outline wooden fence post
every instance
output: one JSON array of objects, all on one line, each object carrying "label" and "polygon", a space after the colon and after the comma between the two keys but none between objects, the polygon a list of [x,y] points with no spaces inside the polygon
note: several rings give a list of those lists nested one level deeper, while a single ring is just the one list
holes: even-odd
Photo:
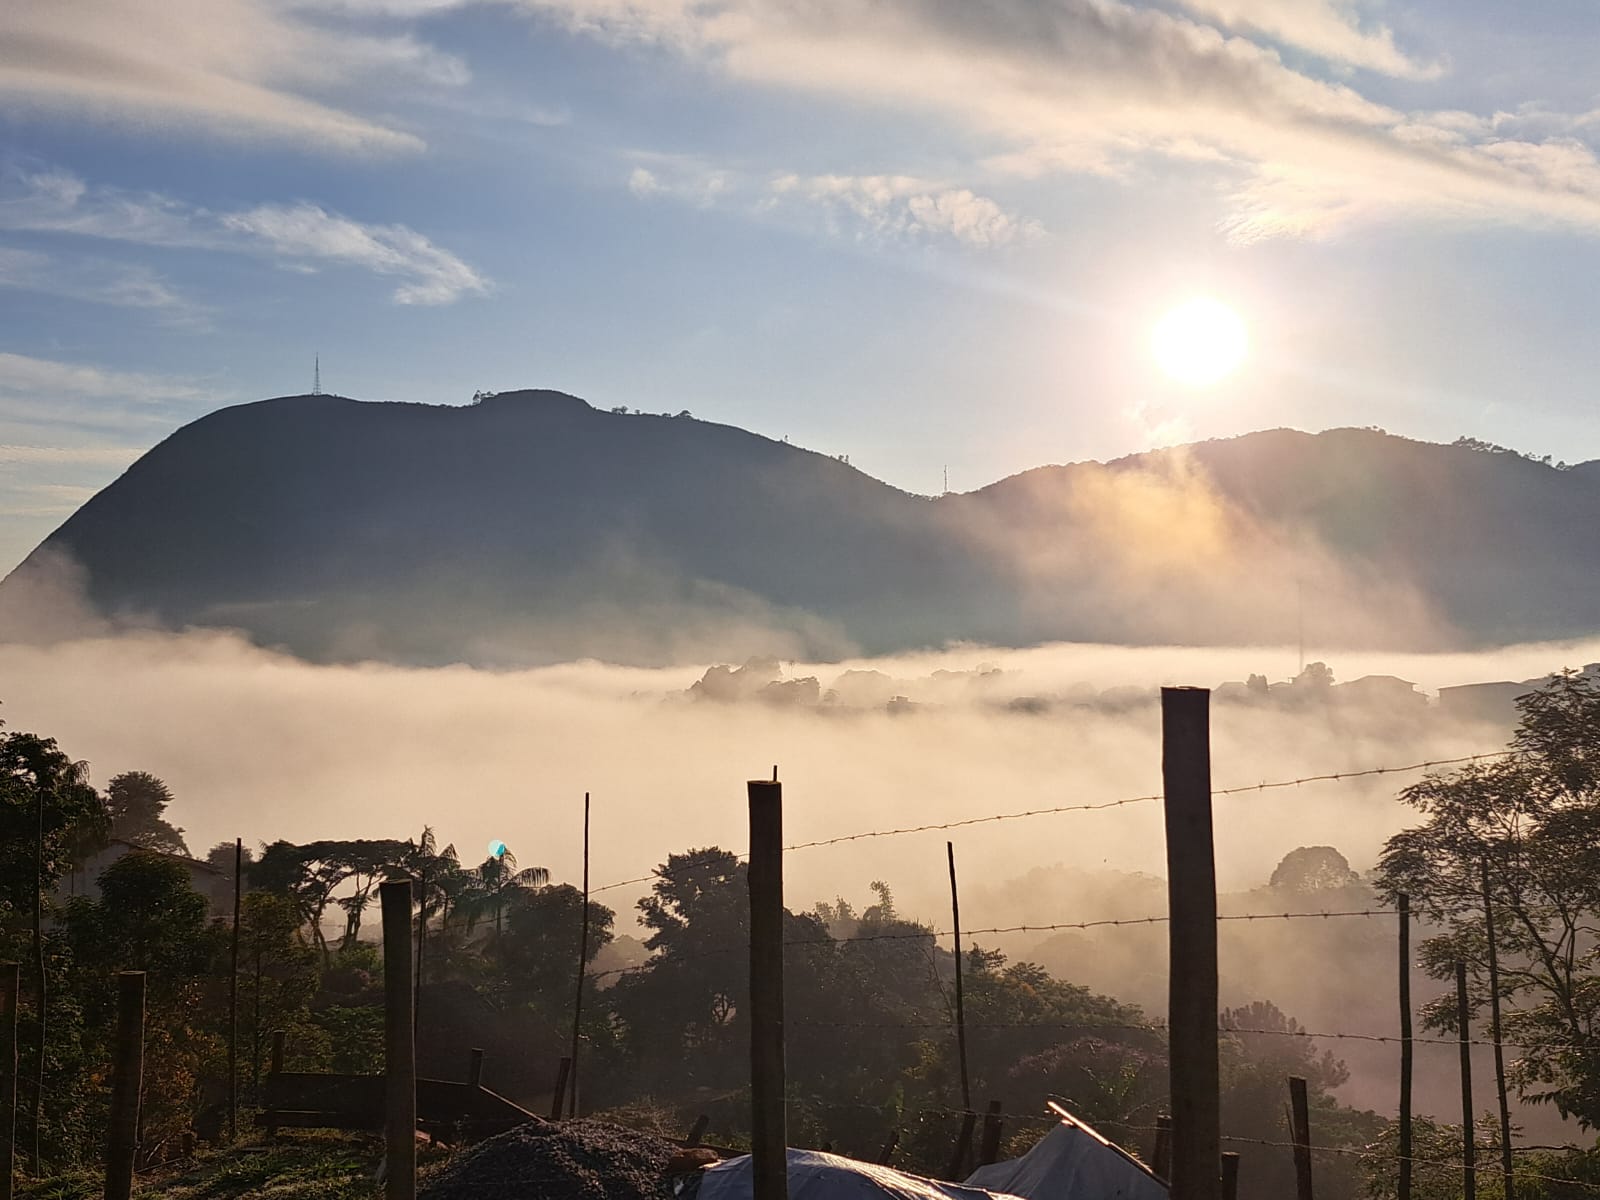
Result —
[{"label": "wooden fence post", "polygon": [[389,880],[380,885],[384,953],[386,1101],[385,1122],[386,1163],[385,1200],[416,1200],[416,1087],[413,991],[412,884],[410,879]]},{"label": "wooden fence post", "polygon": [[1237,1152],[1224,1152],[1221,1156],[1221,1178],[1222,1200],[1237,1200],[1240,1156]]},{"label": "wooden fence post", "polygon": [[[269,1081],[284,1072],[286,1031],[281,1029],[272,1030],[270,1042],[270,1053],[268,1075]],[[278,1128],[276,1109],[268,1107],[264,1114],[268,1142],[276,1140]]]},{"label": "wooden fence post", "polygon": [[481,1087],[485,1052],[482,1048],[471,1048],[469,1055],[469,1063],[467,1083],[473,1087]]},{"label": "wooden fence post", "polygon": [[564,1055],[559,1061],[557,1074],[554,1086],[550,1120],[557,1121],[561,1119],[566,1109],[566,1099],[568,1084],[572,1068],[572,1060]]},{"label": "wooden fence post", "polygon": [[238,1136],[238,1040],[239,1034],[238,1001],[240,934],[242,890],[242,838],[236,838],[234,861],[233,924],[231,935],[230,964],[228,1061],[228,1123],[230,1141],[236,1141]]},{"label": "wooden fence post", "polygon": [[1314,1200],[1307,1081],[1302,1077],[1291,1076],[1288,1080],[1291,1098],[1293,1154],[1296,1173],[1297,1200]]},{"label": "wooden fence post", "polygon": [[1501,1157],[1504,1200],[1514,1200],[1515,1189],[1511,1126],[1503,1051],[1496,928],[1494,918],[1488,859],[1481,862],[1482,888],[1484,909],[1491,1008],[1491,1031],[1500,1124]]},{"label": "wooden fence post", "polygon": [[988,1165],[998,1161],[1003,1130],[1002,1111],[1002,1100],[990,1100],[985,1118],[979,1157],[979,1165]]},{"label": "wooden fence post", "polygon": [[138,1147],[142,1082],[146,976],[143,971],[119,972],[116,1038],[107,1144],[107,1153],[104,1189],[105,1200],[130,1200]]},{"label": "wooden fence post", "polygon": [[709,1126],[709,1117],[702,1113],[696,1119],[682,1142],[684,1148],[694,1148],[699,1147]]},{"label": "wooden fence post", "polygon": [[1463,1121],[1462,1139],[1463,1145],[1463,1200],[1475,1200],[1476,1170],[1475,1155],[1474,1114],[1472,1097],[1469,1014],[1466,972],[1464,961],[1456,961],[1455,968]]},{"label": "wooden fence post", "polygon": [[1157,1115],[1156,1120],[1156,1129],[1151,1164],[1153,1172],[1164,1181],[1170,1180],[1171,1170],[1172,1138],[1172,1118],[1168,1115]]},{"label": "wooden fence post", "polygon": [[577,1118],[579,1110],[579,1067],[583,997],[585,980],[589,931],[590,795],[587,791],[584,797],[583,849],[583,883],[581,909],[580,951],[577,964],[577,981],[571,1047],[570,1085],[571,1095],[570,1116]]},{"label": "wooden fence post", "polygon": [[750,854],[747,872],[750,906],[750,996],[753,1200],[788,1200],[783,983],[783,935],[782,786],[779,782],[750,781],[747,786],[750,833]]},{"label": "wooden fence post", "polygon": [[955,1011],[961,1102],[964,1115],[961,1131],[947,1176],[953,1180],[963,1177],[962,1167],[970,1156],[970,1142],[975,1122],[971,1099],[964,1010],[963,966],[957,876],[952,842],[947,841],[947,854],[952,906],[952,928],[954,953]]},{"label": "wooden fence post", "polygon": [[965,1162],[970,1155],[970,1148],[976,1122],[976,1113],[968,1108],[962,1115],[962,1119],[950,1162],[945,1171],[945,1179],[955,1182],[961,1181],[966,1173],[964,1169]]},{"label": "wooden fence post", "polygon": [[20,970],[18,962],[0,962],[0,1200],[13,1200],[15,1174],[15,1138],[18,1062],[17,1021],[20,985]]},{"label": "wooden fence post", "polygon": [[1396,1200],[1411,1200],[1412,1164],[1413,1152],[1412,1131],[1413,1035],[1410,985],[1410,904],[1408,895],[1400,894],[1397,898],[1399,921],[1399,995],[1400,1017],[1400,1090],[1398,1120],[1398,1141],[1399,1171]]},{"label": "wooden fence post", "polygon": [[899,1130],[892,1130],[889,1138],[880,1151],[877,1161],[878,1165],[890,1166],[892,1158],[899,1145]]},{"label": "wooden fence post", "polygon": [[1211,795],[1208,688],[1162,688],[1164,801],[1169,899],[1169,971],[1170,1087],[1173,1125],[1170,1193],[1173,1200],[1220,1200],[1220,1086],[1218,1050],[1217,912]]}]

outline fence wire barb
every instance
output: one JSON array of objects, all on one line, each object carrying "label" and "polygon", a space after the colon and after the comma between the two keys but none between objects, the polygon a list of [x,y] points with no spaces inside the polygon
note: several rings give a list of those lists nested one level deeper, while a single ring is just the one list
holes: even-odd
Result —
[{"label": "fence wire barb", "polygon": [[[867,831],[798,843],[784,847],[785,852],[826,847],[864,840],[950,830],[984,824],[1066,813],[1102,811],[1161,800],[1163,795],[1157,793],[1107,801],[1045,807],[960,819],[949,822]],[[1329,773],[1215,789],[1211,793],[1214,798],[1291,788],[1322,782],[1344,782],[1356,779],[1460,765],[1510,756],[1517,751],[1503,750],[1449,758],[1426,760],[1414,763]],[[614,882],[590,889],[591,895],[678,875],[718,860],[713,857],[683,864],[677,871],[656,870],[641,876]],[[733,854],[735,862],[748,859],[748,852]]]}]

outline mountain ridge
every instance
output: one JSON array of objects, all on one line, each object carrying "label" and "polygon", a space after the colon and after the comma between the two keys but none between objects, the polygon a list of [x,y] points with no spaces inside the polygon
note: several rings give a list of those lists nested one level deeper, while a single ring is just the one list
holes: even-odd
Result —
[{"label": "mountain ridge", "polygon": [[1599,580],[1600,462],[1559,469],[1521,455],[1396,437],[1373,429],[1269,430],[1094,462],[1042,465],[966,493],[917,497],[831,457],[736,427],[688,417],[602,411],[563,391],[532,389],[484,396],[471,406],[366,401],[323,395],[278,397],[219,409],[177,430],[73,514],[0,585],[0,603],[62,557],[77,563],[95,610],[171,628],[223,625],[312,659],[509,664],[591,656],[635,663],[777,651],[796,658],[904,650],[951,642],[1285,640],[1296,617],[1283,578],[1315,588],[1319,631],[1328,643],[1434,647],[1581,635],[1595,625],[1584,598]]}]

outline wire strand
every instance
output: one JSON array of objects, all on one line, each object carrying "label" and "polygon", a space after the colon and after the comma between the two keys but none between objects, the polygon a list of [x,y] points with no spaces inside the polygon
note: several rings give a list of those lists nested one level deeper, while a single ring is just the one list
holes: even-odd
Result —
[{"label": "wire strand", "polygon": [[[1161,800],[1163,795],[1156,793],[1107,801],[1043,807],[906,827],[863,831],[784,846],[785,852],[826,847],[865,840],[930,832],[939,832],[985,824],[1067,813],[1102,811]],[[1212,790],[1212,797],[1224,797],[1291,788],[1322,782],[1345,782],[1357,779],[1461,765],[1513,755],[1517,751],[1504,750],[1449,758],[1433,759],[1407,764],[1328,773]],[[674,871],[661,870],[591,889],[591,895],[683,874],[720,859],[721,853],[682,864]],[[748,851],[731,855],[736,862],[748,859]]]}]

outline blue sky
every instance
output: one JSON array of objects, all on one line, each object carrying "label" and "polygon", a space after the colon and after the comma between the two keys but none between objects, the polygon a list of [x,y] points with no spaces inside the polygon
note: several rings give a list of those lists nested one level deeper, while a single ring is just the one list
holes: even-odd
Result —
[{"label": "blue sky", "polygon": [[[128,462],[181,423],[221,405],[310,390],[312,355],[322,355],[324,389],[361,398],[465,403],[475,389],[556,386],[606,406],[692,412],[827,451],[911,491],[966,490],[1024,468],[1275,426],[1373,425],[1431,440],[1470,435],[1571,461],[1600,457],[1593,391],[1600,369],[1600,84],[1600,7],[1589,1],[1388,0],[363,0],[12,0],[0,8],[0,571],[7,568]],[[1196,294],[1218,297],[1246,320],[1252,348],[1240,371],[1205,391],[1171,382],[1154,367],[1147,338],[1160,314]]]}]

